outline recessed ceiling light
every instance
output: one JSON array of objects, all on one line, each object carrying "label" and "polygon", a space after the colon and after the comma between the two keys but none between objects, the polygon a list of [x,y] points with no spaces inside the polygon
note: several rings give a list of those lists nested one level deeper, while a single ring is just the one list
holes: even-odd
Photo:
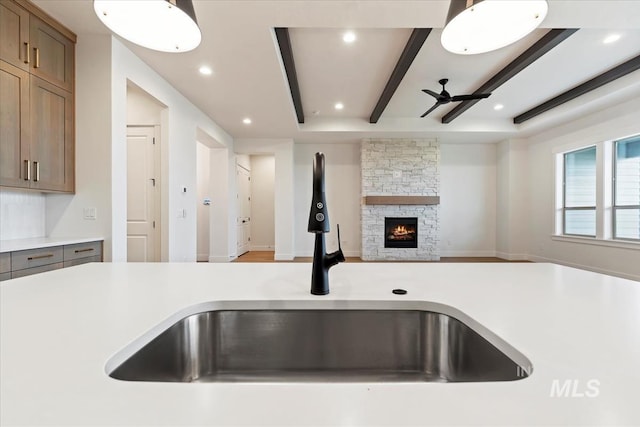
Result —
[{"label": "recessed ceiling light", "polygon": [[248,125],[252,123],[252,120],[249,118],[244,118],[243,121],[244,124]]},{"label": "recessed ceiling light", "polygon": [[346,43],[351,43],[355,41],[356,40],[356,36],[354,32],[352,31],[348,31],[343,34],[343,41]]},{"label": "recessed ceiling light", "polygon": [[498,104],[494,105],[494,110],[498,111],[503,109],[504,107],[504,105],[502,104]]},{"label": "recessed ceiling light", "polygon": [[617,41],[621,38],[620,34],[610,34],[612,35],[608,35],[603,41],[604,44],[608,44],[613,43]]},{"label": "recessed ceiling light", "polygon": [[339,102],[335,104],[334,108],[337,110],[341,110],[345,107],[344,106],[341,102]]},{"label": "recessed ceiling light", "polygon": [[202,66],[199,68],[199,72],[204,75],[212,75],[212,69],[208,66]]}]

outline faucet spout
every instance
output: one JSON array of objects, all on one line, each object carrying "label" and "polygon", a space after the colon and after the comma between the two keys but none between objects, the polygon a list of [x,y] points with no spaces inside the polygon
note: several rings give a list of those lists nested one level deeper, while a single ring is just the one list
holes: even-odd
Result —
[{"label": "faucet spout", "polygon": [[316,153],[314,157],[313,168],[313,193],[308,225],[308,232],[315,233],[314,255],[312,265],[311,294],[318,295],[325,295],[329,294],[329,285],[328,274],[331,267],[346,260],[341,250],[340,239],[339,225],[337,226],[338,238],[338,251],[331,253],[326,253],[325,233],[329,232],[330,228],[329,224],[328,211],[326,204],[324,173],[324,153]]}]

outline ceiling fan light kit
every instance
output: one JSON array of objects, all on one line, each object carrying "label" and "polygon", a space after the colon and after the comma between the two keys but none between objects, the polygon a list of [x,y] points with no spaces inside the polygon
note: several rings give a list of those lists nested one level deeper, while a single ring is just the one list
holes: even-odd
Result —
[{"label": "ceiling fan light kit", "polygon": [[452,53],[469,55],[487,52],[501,48],[515,42],[524,37],[540,25],[546,16],[548,9],[547,0],[451,0],[445,27],[442,32],[441,41],[444,48]]},{"label": "ceiling fan light kit", "polygon": [[94,10],[99,19],[113,32],[131,42],[149,49],[165,52],[186,52],[194,49],[200,44],[202,35],[197,23],[192,0],[94,0]]}]

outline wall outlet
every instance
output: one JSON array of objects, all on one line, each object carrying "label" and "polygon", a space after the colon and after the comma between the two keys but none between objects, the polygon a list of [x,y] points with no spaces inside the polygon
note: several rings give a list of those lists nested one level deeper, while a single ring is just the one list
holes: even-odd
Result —
[{"label": "wall outlet", "polygon": [[97,208],[93,207],[83,208],[83,219],[88,220],[96,220],[97,218]]},{"label": "wall outlet", "polygon": [[393,171],[393,177],[396,178],[401,178],[402,176],[402,171],[400,170],[397,170]]}]

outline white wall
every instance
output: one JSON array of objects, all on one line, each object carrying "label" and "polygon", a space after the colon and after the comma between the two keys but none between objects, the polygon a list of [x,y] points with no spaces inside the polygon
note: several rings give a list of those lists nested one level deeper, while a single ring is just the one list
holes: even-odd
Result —
[{"label": "white wall", "polygon": [[251,181],[251,250],[275,250],[275,208],[274,204],[275,196],[275,157],[272,155],[250,155]]},{"label": "white wall", "polygon": [[339,144],[335,143],[319,144],[299,144],[294,147],[295,159],[294,181],[295,201],[295,256],[313,256],[314,238],[312,233],[307,232],[308,221],[312,194],[312,183],[313,157],[316,152],[323,152],[325,156],[325,186],[331,231],[326,235],[327,251],[331,252],[337,249],[337,239],[336,224],[340,224],[341,240],[342,248],[345,256],[361,256],[361,237],[360,214],[361,197],[360,168],[360,142],[351,144]]},{"label": "white wall", "polygon": [[526,140],[517,139],[503,141],[497,145],[497,188],[496,233],[496,256],[511,260],[528,260],[528,224],[529,220],[528,197],[529,188],[528,177],[528,148]]},{"label": "white wall", "polygon": [[158,102],[148,94],[134,84],[130,83],[127,87],[127,125],[138,125],[151,126],[160,125],[163,111],[166,107]]},{"label": "white wall", "polygon": [[440,166],[441,176],[440,211],[441,249],[441,256],[495,256],[496,248],[496,144],[453,144],[444,142],[440,144],[441,156]]},{"label": "white wall", "polygon": [[[112,261],[114,252],[112,236],[112,187],[111,183],[112,151],[112,129],[110,120],[112,108],[111,85],[111,36],[85,35],[78,38],[76,49],[76,85],[75,89],[76,129],[76,155],[75,176],[76,190],[75,195],[47,194],[46,199],[46,234],[51,237],[104,237],[104,261]],[[97,215],[95,220],[83,220],[83,210],[86,206],[96,208]],[[123,244],[126,250],[126,233]],[[123,195],[126,199],[126,188]]]},{"label": "white wall", "polygon": [[45,208],[46,202],[45,195],[41,193],[4,189],[0,189],[0,240],[6,240],[42,237],[46,236],[45,219]]},{"label": "white wall", "polygon": [[640,121],[637,116],[640,109],[640,99],[636,99],[569,123],[531,138],[528,151],[529,173],[529,207],[530,211],[529,232],[529,252],[531,260],[541,262],[554,262],[594,271],[640,280],[640,244],[626,244],[622,247],[602,246],[603,242],[599,245],[589,244],[584,241],[553,240],[552,236],[554,232],[554,148],[581,142],[587,144],[616,139],[640,133]]},{"label": "white wall", "polygon": [[[163,161],[163,172],[169,177],[163,184],[162,198],[165,202],[162,217],[166,218],[168,261],[196,261],[196,129],[198,128],[229,148],[233,148],[233,140],[228,134],[116,39],[109,36],[79,35],[76,54],[77,68],[77,116],[77,155],[76,162],[77,194],[70,201],[63,196],[53,197],[47,204],[47,228],[54,235],[89,235],[97,233],[107,238],[105,260],[126,261],[126,176],[122,172],[126,167],[127,83],[132,82],[168,108],[161,113]],[[98,220],[87,226],[90,221],[81,221],[82,209],[86,206],[98,206]],[[178,209],[187,209],[187,218],[177,218]],[[235,230],[229,229],[229,235],[235,247]],[[187,187],[187,194],[181,192],[181,186]],[[57,213],[50,222],[50,212]],[[229,150],[230,161],[234,160]],[[236,182],[230,179],[232,187]]]}]

